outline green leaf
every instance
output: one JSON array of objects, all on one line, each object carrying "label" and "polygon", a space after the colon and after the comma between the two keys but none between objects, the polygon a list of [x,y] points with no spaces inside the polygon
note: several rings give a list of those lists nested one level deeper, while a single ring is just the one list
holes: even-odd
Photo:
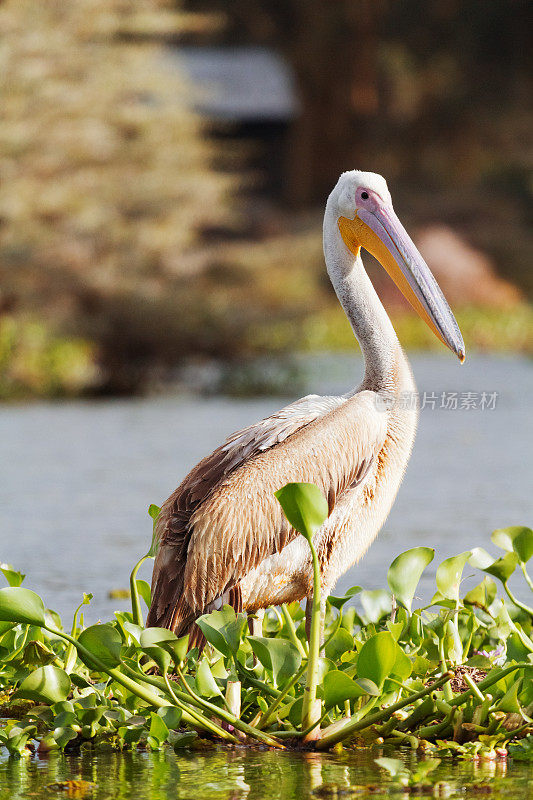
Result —
[{"label": "green leaf", "polygon": [[425,677],[427,673],[431,671],[432,667],[432,662],[428,659],[424,657],[420,656],[416,656],[413,663],[412,668],[412,675],[419,677]]},{"label": "green leaf", "polygon": [[[78,638],[79,642],[102,662],[108,668],[114,668],[120,664],[120,655],[122,643],[122,639],[117,629],[109,624],[97,624],[87,628],[82,632]],[[85,662],[86,660],[85,655],[79,651],[80,658]],[[88,666],[95,666],[89,662]]]},{"label": "green leaf", "polygon": [[325,653],[326,657],[334,661],[339,658],[344,652],[353,650],[354,644],[353,636],[351,636],[345,629],[340,628],[327,643],[325,647]]},{"label": "green leaf", "polygon": [[62,749],[71,741],[77,738],[77,733],[72,727],[66,726],[57,726],[53,732],[53,737],[58,746]]},{"label": "green leaf", "polygon": [[42,599],[34,592],[26,588],[14,587],[8,587],[0,589],[0,621],[30,624],[41,626],[45,624],[45,609]]},{"label": "green leaf", "polygon": [[468,592],[463,598],[463,602],[468,605],[474,605],[481,607],[488,608],[492,603],[496,597],[497,589],[496,583],[488,576],[483,579],[483,581]]},{"label": "green leaf", "polygon": [[[181,665],[187,655],[189,635],[188,634],[178,639],[174,633],[164,628],[153,627],[142,630],[139,637],[139,641],[142,649],[149,653],[148,648],[161,648],[170,655],[175,664]],[[153,658],[155,656],[150,653]]]},{"label": "green leaf", "polygon": [[513,540],[513,546],[514,550],[521,562],[526,563],[533,557],[533,531],[531,528],[523,527]]},{"label": "green leaf", "polygon": [[221,691],[212,674],[210,668],[207,658],[203,658],[199,663],[196,674],[196,686],[199,693],[202,697],[211,698],[217,696],[221,696]]},{"label": "green leaf", "polygon": [[448,619],[444,625],[444,640],[445,650],[448,659],[451,664],[454,665],[461,663],[463,655],[463,647],[456,622],[452,619]]},{"label": "green leaf", "polygon": [[302,714],[303,700],[303,696],[301,696],[296,698],[292,704],[291,703],[290,710],[288,716],[289,720],[295,728],[301,724]]},{"label": "green leaf", "polygon": [[[514,543],[516,538],[520,536],[525,531],[531,531],[531,529],[524,526],[510,526],[510,527],[494,530],[491,536],[491,539],[494,544],[508,552],[516,552]],[[520,559],[526,561],[530,559]]]},{"label": "green leaf", "polygon": [[357,674],[359,678],[368,678],[374,682],[378,687],[382,686],[385,680],[391,673],[396,661],[398,647],[391,633],[387,631],[383,631],[375,634],[368,639],[364,644],[359,654],[357,662]]},{"label": "green leaf", "polygon": [[334,662],[327,658],[323,657],[319,657],[318,662],[318,674],[317,683],[320,684],[322,683],[327,672],[335,669],[335,666]]},{"label": "green leaf", "polygon": [[327,501],[319,487],[311,483],[288,483],[274,494],[282,507],[285,516],[293,528],[303,535],[306,539],[310,540],[314,534],[321,526],[330,514]]},{"label": "green leaf", "polygon": [[517,633],[513,632],[506,640],[506,656],[508,660],[522,661],[526,661],[530,652],[528,648],[524,644]]},{"label": "green leaf", "polygon": [[427,547],[415,547],[403,553],[396,557],[389,568],[387,577],[389,588],[398,601],[411,613],[412,602],[423,571],[434,558],[434,550]]},{"label": "green leaf", "polygon": [[[386,620],[386,626],[393,636],[393,637],[397,643],[406,626],[406,622],[408,621],[408,617],[403,621],[391,622],[391,620]],[[400,617],[401,613],[405,615],[405,611],[402,609],[398,609],[397,613],[397,617]]]},{"label": "green leaf", "polygon": [[344,596],[336,596],[330,595],[327,599],[330,605],[335,608],[339,610],[355,595],[362,591],[362,586],[353,586],[346,592]]},{"label": "green leaf", "polygon": [[232,654],[236,654],[241,642],[241,639],[247,624],[247,620],[246,615],[242,614],[236,615],[235,611],[230,605],[224,605],[222,609],[214,611],[212,613],[199,617],[196,622],[202,631],[207,641],[211,644],[224,655],[228,657]]},{"label": "green leaf", "polygon": [[491,564],[486,567],[482,570],[492,575],[502,581],[505,584],[514,571],[518,563],[518,556],[515,552],[511,552],[496,560]]},{"label": "green leaf", "polygon": [[151,603],[151,589],[150,584],[146,581],[142,579],[136,579],[136,583],[139,595],[143,600],[148,608],[150,607]]},{"label": "green leaf", "polygon": [[159,745],[163,744],[166,740],[168,738],[169,730],[163,718],[158,713],[150,712],[150,722],[149,735],[156,739]]},{"label": "green leaf", "polygon": [[140,648],[153,659],[162,673],[165,673],[168,669],[171,657],[166,647],[167,644],[177,643],[177,638],[175,634],[167,629],[156,627],[152,627],[142,630],[140,637]]},{"label": "green leaf", "polygon": [[391,673],[394,677],[401,681],[405,681],[411,674],[413,666],[411,660],[404,652],[400,646],[396,645],[396,658]]},{"label": "green leaf", "polygon": [[143,734],[143,729],[139,727],[128,727],[124,726],[119,728],[117,733],[120,739],[125,743],[129,745],[136,744],[141,738]]},{"label": "green leaf", "polygon": [[377,697],[381,694],[381,691],[377,685],[371,679],[367,678],[357,678],[356,681],[357,685],[363,690],[364,694]]},{"label": "green leaf", "polygon": [[437,569],[436,578],[437,587],[442,596],[457,603],[459,600],[460,582],[465,564],[471,555],[471,551],[467,551],[455,556],[451,557],[443,561]]},{"label": "green leaf", "polygon": [[15,570],[10,565],[4,564],[0,564],[0,570],[4,575],[8,582],[9,586],[14,587],[19,587],[22,583],[26,576],[20,572]]},{"label": "green leaf", "polygon": [[453,601],[445,598],[438,590],[434,595],[429,604],[430,606],[434,605],[438,605],[452,610],[456,608],[456,603]]},{"label": "green leaf", "polygon": [[279,639],[267,638],[256,636],[249,636],[248,638],[255,654],[263,666],[273,674],[274,681],[276,685],[283,683],[286,679],[291,677],[296,673],[300,666],[302,658],[300,653],[294,644],[286,639]]},{"label": "green leaf", "polygon": [[496,559],[489,553],[485,549],[480,547],[477,547],[472,549],[468,562],[470,565],[478,569],[484,570],[486,567],[491,565]]},{"label": "green leaf", "polygon": [[521,714],[521,709],[518,697],[518,692],[520,685],[520,681],[514,681],[506,693],[499,701],[497,704],[497,710],[509,713],[514,713]]},{"label": "green leaf", "polygon": [[375,590],[366,590],[361,592],[360,597],[367,621],[373,623],[377,623],[385,616],[391,613],[392,605],[392,599],[390,593],[382,589]]},{"label": "green leaf", "polygon": [[30,640],[23,650],[22,661],[25,665],[36,667],[52,663],[56,660],[56,654],[39,641]]},{"label": "green leaf", "polygon": [[342,706],[346,700],[356,699],[362,696],[365,692],[363,688],[355,681],[343,672],[339,670],[332,670],[326,673],[323,683],[323,694],[326,711],[335,706]]},{"label": "green leaf", "polygon": [[214,678],[219,679],[223,681],[227,680],[229,673],[226,669],[224,665],[224,658],[220,657],[219,659],[210,665],[211,672]]},{"label": "green leaf", "polygon": [[168,729],[176,729],[179,725],[182,715],[182,710],[179,708],[171,706],[166,706],[158,709],[157,713],[164,721]]},{"label": "green leaf", "polygon": [[22,729],[17,723],[9,731],[7,737],[2,730],[3,735],[0,739],[0,743],[5,745],[10,755],[15,756],[20,756],[24,753],[27,753],[26,744],[28,739],[36,734],[36,727],[33,725],[26,726]]},{"label": "green leaf", "polygon": [[140,638],[144,628],[129,621],[125,616],[123,612],[115,612],[115,616],[122,631],[126,642],[130,637],[135,644],[140,644]]},{"label": "green leaf", "polygon": [[50,704],[60,702],[66,699],[71,689],[71,683],[69,675],[62,669],[52,665],[48,665],[36,669],[27,676],[21,684],[17,692],[13,696],[32,700],[38,703],[45,703]]},{"label": "green leaf", "polygon": [[147,554],[148,557],[156,558],[155,557],[157,554],[159,547],[159,537],[157,533],[157,528],[156,523],[161,509],[155,504],[151,504],[149,507],[148,512],[149,515],[153,521],[153,526],[151,546]]}]

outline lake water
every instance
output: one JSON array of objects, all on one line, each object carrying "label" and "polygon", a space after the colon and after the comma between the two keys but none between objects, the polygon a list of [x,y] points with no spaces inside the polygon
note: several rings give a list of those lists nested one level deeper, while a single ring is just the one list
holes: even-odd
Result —
[{"label": "lake water", "polygon": [[[321,798],[353,797],[382,799],[389,797],[408,798],[407,794],[388,794],[389,781],[373,760],[384,754],[379,748],[345,751],[342,755],[256,750],[240,748],[234,751],[219,749],[177,755],[168,748],[156,753],[127,752],[120,754],[87,752],[75,757],[53,753],[48,757],[14,760],[0,756],[0,800],[25,800],[31,797],[86,797],[95,800],[190,800],[194,798],[201,800],[314,800]],[[442,761],[432,777],[449,782],[456,791],[452,796],[471,798],[487,796],[494,800],[527,800],[530,796],[532,765],[523,763],[483,763]],[[78,778],[92,784],[87,790],[69,793],[59,783]],[[421,755],[404,750],[401,756],[410,770],[416,768]],[[489,795],[472,785],[481,781],[492,786]],[[371,784],[370,791],[350,792],[350,787]],[[397,752],[386,754],[399,757]]]},{"label": "lake water", "polygon": [[[127,601],[109,600],[108,590],[127,586],[131,566],[147,549],[152,535],[147,505],[163,501],[195,463],[233,431],[275,411],[289,400],[277,398],[232,399],[221,397],[168,397],[94,402],[66,402],[5,406],[0,410],[0,559],[27,573],[26,585],[42,594],[47,604],[69,618],[83,591],[95,594],[85,618],[91,621],[108,618],[116,608],[127,608]],[[426,597],[434,590],[434,568],[443,558],[477,545],[491,549],[490,532],[500,526],[533,523],[533,414],[533,364],[524,358],[473,356],[462,367],[451,357],[421,356],[411,359],[419,390],[427,393],[414,452],[396,502],[383,530],[363,561],[341,579],[340,591],[358,582],[366,588],[385,587],[387,566],[398,552],[422,544],[436,548],[436,559],[426,573],[419,591]],[[307,391],[322,393],[343,392],[359,382],[363,366],[356,357],[335,355],[304,359]],[[497,395],[495,408],[440,409],[441,393],[459,392],[459,407],[469,391],[479,406],[482,392]],[[430,393],[437,395],[435,410]],[[142,574],[149,579],[149,564]]]}]

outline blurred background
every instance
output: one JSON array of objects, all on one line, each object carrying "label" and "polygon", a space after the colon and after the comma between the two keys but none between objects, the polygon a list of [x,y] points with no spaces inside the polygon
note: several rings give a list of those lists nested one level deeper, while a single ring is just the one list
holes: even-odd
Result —
[{"label": "blurred background", "polygon": [[[321,220],[326,198],[342,170],[360,168],[385,174],[398,213],[432,269],[457,316],[471,358],[461,371],[445,353],[426,353],[441,346],[407,307],[385,273],[367,255],[365,263],[405,346],[412,352],[419,388],[498,391],[501,403],[492,415],[434,414],[417,448],[404,497],[386,525],[391,536],[425,536],[437,503],[439,522],[432,535],[441,542],[458,516],[481,538],[499,524],[527,524],[525,452],[533,345],[531,200],[533,192],[532,79],[527,0],[169,0],[2,1],[0,9],[0,396],[5,478],[0,496],[0,522],[7,533],[4,558],[27,570],[67,606],[102,570],[101,585],[110,586],[142,550],[149,533],[146,505],[164,499],[192,465],[231,431],[279,407],[280,399],[311,391],[343,391],[358,382],[361,370],[356,343],[331,288],[322,261]],[[462,470],[460,501],[454,483],[445,483],[434,454],[445,452],[455,481]],[[406,500],[433,492],[431,509]],[[391,543],[374,558],[380,576]],[[59,541],[64,549],[58,561],[50,556]],[[64,579],[65,563],[74,571],[70,583]]]}]

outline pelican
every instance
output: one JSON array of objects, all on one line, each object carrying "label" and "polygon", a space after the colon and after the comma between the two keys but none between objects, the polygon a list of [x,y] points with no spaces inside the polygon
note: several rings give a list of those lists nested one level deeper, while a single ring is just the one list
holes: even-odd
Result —
[{"label": "pelican", "polygon": [[432,332],[464,362],[465,350],[459,327],[433,275],[394,212],[386,180],[378,174],[359,171],[343,172],[327,201],[323,226],[323,244],[327,272],[364,355],[365,371],[361,385],[341,396],[307,395],[265,419],[235,433],[196,466],[163,505],[155,527],[159,543],[152,579],[152,601],[146,625],[165,627],[180,635],[191,632],[190,646],[201,639],[195,619],[227,603],[252,615],[267,607],[306,598],[308,611],[312,606],[313,574],[309,547],[305,539],[289,526],[273,493],[289,482],[316,483],[329,502],[329,516],[313,538],[321,566],[322,598],[328,594],[339,577],[363,556],[385,521],[397,493],[413,446],[418,416],[416,403],[405,401],[417,396],[410,365],[391,323],[362,265],[361,247],[376,257]]}]

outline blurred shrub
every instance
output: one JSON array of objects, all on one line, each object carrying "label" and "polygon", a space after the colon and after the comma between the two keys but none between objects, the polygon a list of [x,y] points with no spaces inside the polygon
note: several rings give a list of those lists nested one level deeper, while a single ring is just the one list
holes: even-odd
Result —
[{"label": "blurred shrub", "polygon": [[41,322],[4,316],[0,323],[0,398],[17,399],[33,395],[50,397],[70,395],[75,396],[97,382],[98,378],[94,349],[90,344],[80,339],[67,339],[54,334]]}]

